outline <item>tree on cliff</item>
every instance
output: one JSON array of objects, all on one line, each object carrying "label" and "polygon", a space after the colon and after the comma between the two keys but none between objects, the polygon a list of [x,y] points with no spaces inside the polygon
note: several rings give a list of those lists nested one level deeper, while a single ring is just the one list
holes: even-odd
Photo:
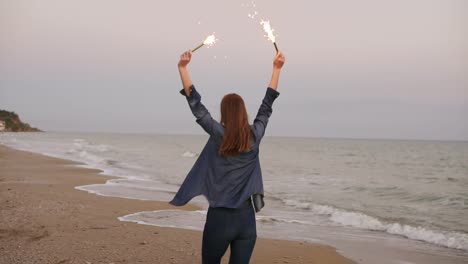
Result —
[{"label": "tree on cliff", "polygon": [[15,112],[11,112],[4,110],[0,110],[0,120],[5,122],[5,131],[16,132],[37,132],[42,130],[39,130],[39,129],[32,127],[27,123],[23,123]]}]

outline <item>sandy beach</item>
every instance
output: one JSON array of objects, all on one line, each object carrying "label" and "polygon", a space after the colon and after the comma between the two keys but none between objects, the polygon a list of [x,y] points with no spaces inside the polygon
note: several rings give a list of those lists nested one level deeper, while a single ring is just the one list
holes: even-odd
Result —
[{"label": "sandy beach", "polygon": [[[0,263],[201,263],[200,253],[202,233],[197,231],[141,225],[128,222],[120,222],[117,217],[137,212],[174,208],[165,202],[146,201],[100,196],[74,189],[75,186],[103,183],[112,177],[104,176],[97,170],[76,167],[74,162],[11,149],[0,144]],[[332,247],[302,242],[264,239],[259,238],[250,263],[355,263],[339,255]],[[186,210],[198,209],[189,205],[182,208]],[[229,251],[223,259],[223,263],[227,263]]]}]

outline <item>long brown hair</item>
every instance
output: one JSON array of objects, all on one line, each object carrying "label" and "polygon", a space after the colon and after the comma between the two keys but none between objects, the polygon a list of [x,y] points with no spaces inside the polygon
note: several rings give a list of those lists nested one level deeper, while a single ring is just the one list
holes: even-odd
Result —
[{"label": "long brown hair", "polygon": [[250,126],[248,122],[248,117],[244,102],[241,96],[235,93],[231,93],[224,96],[221,102],[221,122],[224,126],[224,131],[223,140],[218,152],[221,155],[225,157],[232,156],[242,152],[246,152],[250,150],[250,141],[251,135]]}]

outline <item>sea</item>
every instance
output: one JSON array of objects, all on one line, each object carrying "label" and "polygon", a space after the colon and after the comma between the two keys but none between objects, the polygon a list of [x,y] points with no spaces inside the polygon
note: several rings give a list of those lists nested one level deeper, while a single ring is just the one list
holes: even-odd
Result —
[{"label": "sea", "polygon": [[[260,159],[263,175],[266,206],[256,215],[258,237],[320,243],[335,247],[338,252],[360,263],[468,263],[468,142],[401,140],[331,139],[288,137],[276,137],[266,135],[260,147]],[[80,162],[77,166],[100,169],[103,175],[118,176],[104,184],[97,184],[75,187],[80,190],[103,196],[111,196],[145,200],[170,201],[194,163],[208,139],[206,135],[182,135],[44,132],[40,133],[0,133],[0,144],[13,148]],[[201,209],[196,211],[184,211],[178,209],[138,212],[128,215],[122,215],[119,220],[149,225],[197,230],[203,230],[208,204],[202,195],[191,201]]]}]

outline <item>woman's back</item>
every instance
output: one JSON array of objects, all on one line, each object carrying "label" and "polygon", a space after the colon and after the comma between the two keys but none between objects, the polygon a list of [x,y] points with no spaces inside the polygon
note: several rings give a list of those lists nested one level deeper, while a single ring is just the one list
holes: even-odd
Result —
[{"label": "woman's back", "polygon": [[225,128],[220,123],[213,119],[208,111],[201,102],[201,96],[192,84],[190,90],[190,96],[187,96],[182,89],[180,93],[185,96],[198,124],[210,135],[209,139],[176,195],[170,203],[174,205],[184,205],[194,197],[203,194],[207,199],[211,207],[220,207],[235,208],[239,206],[253,194],[264,194],[262,175],[259,158],[259,145],[264,135],[267,124],[272,112],[272,106],[273,102],[280,93],[268,86],[264,98],[252,125],[250,125],[250,129],[252,136],[250,141],[251,147],[250,151],[239,153],[232,156],[224,157],[218,153],[219,148],[222,143]]}]

